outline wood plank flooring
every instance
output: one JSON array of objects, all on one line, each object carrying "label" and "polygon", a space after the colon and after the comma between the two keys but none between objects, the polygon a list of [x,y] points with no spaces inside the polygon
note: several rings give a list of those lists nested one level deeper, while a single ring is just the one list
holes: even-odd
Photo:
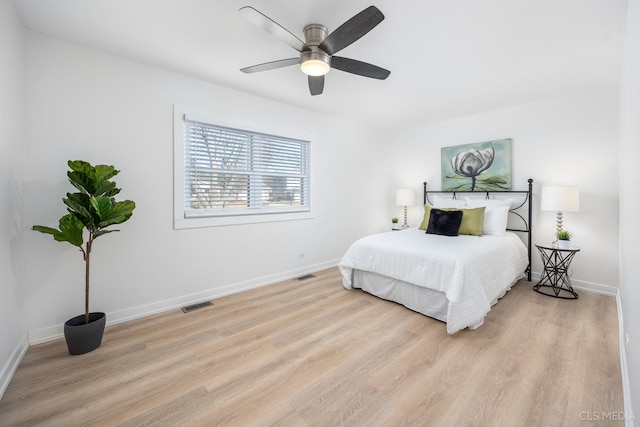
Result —
[{"label": "wood plank flooring", "polygon": [[494,306],[482,327],[448,336],[444,324],[358,290],[345,291],[337,268],[316,273],[317,277],[303,281],[291,280],[218,299],[213,306],[186,314],[178,310],[108,327],[101,348],[82,356],[69,356],[63,339],[30,348],[0,403],[0,426],[166,426],[517,426],[624,425],[614,420],[623,409],[615,298],[581,291],[579,300],[570,301],[551,298],[532,291],[532,282],[521,281]]}]

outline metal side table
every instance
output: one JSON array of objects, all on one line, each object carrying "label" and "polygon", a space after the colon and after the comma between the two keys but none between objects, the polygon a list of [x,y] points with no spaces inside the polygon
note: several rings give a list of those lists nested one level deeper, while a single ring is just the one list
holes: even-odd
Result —
[{"label": "metal side table", "polygon": [[535,244],[540,253],[543,263],[543,270],[540,279],[533,289],[542,294],[553,297],[567,299],[578,299],[578,295],[571,285],[571,280],[569,274],[569,268],[574,256],[580,249],[576,247],[571,247],[567,249],[561,249],[550,244],[546,245]]}]

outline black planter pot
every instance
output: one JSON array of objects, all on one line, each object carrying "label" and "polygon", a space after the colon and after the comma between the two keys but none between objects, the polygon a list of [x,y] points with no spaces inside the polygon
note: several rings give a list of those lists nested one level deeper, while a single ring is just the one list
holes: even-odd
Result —
[{"label": "black planter pot", "polygon": [[85,323],[85,315],[83,314],[75,317],[64,323],[64,333],[68,349],[71,355],[78,355],[87,353],[92,351],[100,346],[102,339],[106,321],[106,317],[105,313],[99,312],[89,313],[89,323]]}]

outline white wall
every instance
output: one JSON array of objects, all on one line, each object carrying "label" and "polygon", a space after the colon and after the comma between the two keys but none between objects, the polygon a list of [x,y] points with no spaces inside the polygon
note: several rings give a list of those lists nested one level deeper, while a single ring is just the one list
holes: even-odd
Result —
[{"label": "white wall", "polygon": [[[395,133],[390,136],[393,145],[391,186],[413,186],[421,194],[421,183],[426,179],[431,189],[440,189],[440,151],[441,147],[512,137],[512,155],[513,189],[526,190],[528,178],[534,178],[533,242],[552,242],[555,229],[555,212],[540,212],[539,195],[543,184],[572,184],[580,187],[580,213],[565,213],[564,227],[574,233],[573,244],[581,248],[572,265],[574,272],[573,278],[576,284],[617,287],[618,283],[618,163],[618,87],[610,87],[573,96],[513,107],[464,118],[431,124]],[[411,209],[412,224],[418,224],[422,213],[420,206]],[[538,253],[533,252],[533,273],[539,273],[542,267]]]},{"label": "white wall", "polygon": [[10,0],[0,0],[0,397],[1,397],[22,354],[26,347],[27,327],[22,295],[21,284],[23,275],[22,252],[22,217],[23,213],[22,170],[25,140],[24,133],[24,89],[25,85],[24,72],[24,51],[26,34]]},{"label": "white wall", "polygon": [[[120,226],[121,232],[102,237],[95,243],[92,258],[92,310],[105,311],[112,322],[195,299],[258,285],[336,264],[353,239],[388,226],[386,215],[378,209],[387,202],[387,172],[381,165],[385,156],[385,135],[359,126],[238,92],[226,88],[36,34],[29,33],[27,53],[27,116],[28,166],[25,172],[25,227],[35,224],[55,225],[64,211],[60,198],[71,188],[65,178],[68,158],[115,165],[122,172],[114,179],[123,190],[120,196],[134,200],[138,205],[130,221]],[[312,133],[312,173],[315,184],[312,220],[179,230],[173,230],[173,104],[186,105],[220,114]],[[53,241],[50,237],[29,231],[26,236],[28,317],[32,343],[59,333],[63,322],[83,311],[83,261],[75,247]]]},{"label": "white wall", "polygon": [[628,4],[628,16],[625,40],[623,65],[621,77],[621,121],[620,166],[620,253],[621,257],[620,270],[620,293],[624,331],[622,338],[629,337],[628,351],[625,355],[630,385],[630,399],[627,403],[627,413],[633,412],[637,420],[640,415],[640,268],[638,244],[640,240],[640,224],[637,219],[640,211],[640,197],[638,191],[640,187],[640,175],[637,170],[640,157],[640,0],[630,0]]}]

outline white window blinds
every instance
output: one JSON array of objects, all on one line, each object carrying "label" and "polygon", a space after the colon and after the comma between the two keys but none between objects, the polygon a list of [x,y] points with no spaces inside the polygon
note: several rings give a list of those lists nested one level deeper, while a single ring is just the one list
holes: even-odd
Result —
[{"label": "white window blinds", "polygon": [[184,117],[184,208],[185,218],[197,216],[222,216],[273,213],[306,212],[310,210],[309,177],[309,141],[300,140],[210,124],[191,120]]}]

